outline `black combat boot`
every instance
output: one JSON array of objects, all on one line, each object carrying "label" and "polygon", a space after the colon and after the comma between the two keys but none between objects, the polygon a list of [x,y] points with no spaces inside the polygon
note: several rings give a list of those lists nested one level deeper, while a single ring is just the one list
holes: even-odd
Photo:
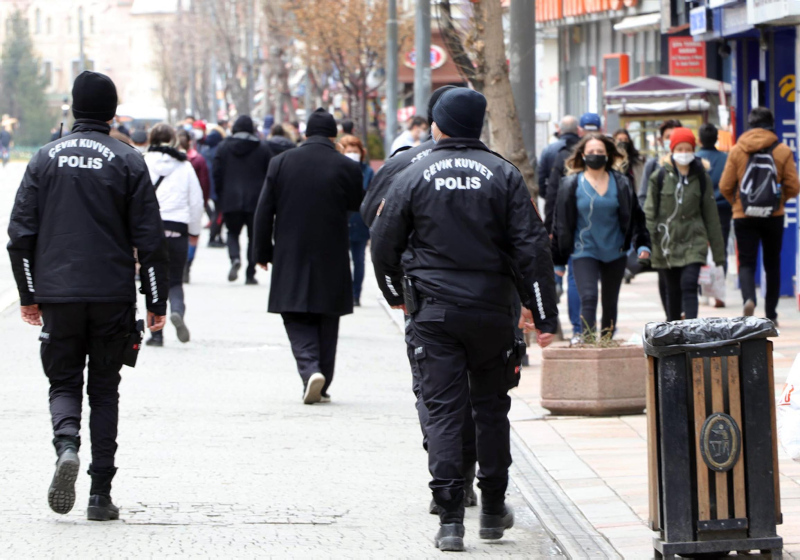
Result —
[{"label": "black combat boot", "polygon": [[78,454],[80,443],[80,438],[76,436],[56,436],[53,441],[58,458],[56,464],[56,469],[48,493],[48,503],[53,511],[60,514],[66,514],[72,509],[75,499],[75,491],[74,487],[80,464]]},{"label": "black combat boot", "polygon": [[119,519],[119,510],[112,502],[110,494],[111,488],[111,482],[115,475],[117,469],[113,467],[95,471],[91,465],[88,472],[92,479],[89,502],[87,512],[87,520],[102,521],[115,520]]},{"label": "black combat boot", "polygon": [[505,500],[504,493],[499,493],[482,492],[482,505],[480,517],[480,526],[479,535],[481,539],[493,540],[502,539],[505,530],[513,527],[514,521],[513,511],[505,504]]},{"label": "black combat boot", "polygon": [[463,523],[464,515],[464,497],[463,489],[450,498],[448,490],[435,496],[439,509],[440,527],[435,537],[435,547],[442,551],[454,551],[459,552],[465,550],[463,539],[465,532]]}]

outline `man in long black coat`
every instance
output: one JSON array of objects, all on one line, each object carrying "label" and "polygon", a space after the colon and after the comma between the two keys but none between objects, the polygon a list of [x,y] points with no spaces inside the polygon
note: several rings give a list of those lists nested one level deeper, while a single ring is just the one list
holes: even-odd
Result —
[{"label": "man in long black coat", "polygon": [[352,279],[350,270],[348,212],[358,211],[363,194],[360,165],[337,152],[334,143],[337,132],[335,118],[320,108],[309,117],[306,134],[308,138],[301,147],[284,152],[272,159],[256,211],[254,240],[256,260],[264,270],[272,262],[273,269],[268,312],[281,313],[304,386],[304,403],[329,402],[328,389],[333,378],[340,317],[353,312]]}]

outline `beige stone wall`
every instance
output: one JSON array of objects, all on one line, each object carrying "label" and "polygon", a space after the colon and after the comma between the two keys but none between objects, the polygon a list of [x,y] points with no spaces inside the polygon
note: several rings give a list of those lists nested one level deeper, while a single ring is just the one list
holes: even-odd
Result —
[{"label": "beige stone wall", "polygon": [[5,22],[15,8],[21,9],[28,19],[36,51],[43,63],[51,69],[51,81],[47,92],[54,103],[69,95],[79,60],[78,6],[83,5],[84,49],[90,68],[108,75],[116,82],[121,103],[132,103],[146,105],[163,105],[158,77],[153,70],[152,27],[157,18],[169,18],[171,15],[131,15],[132,1],[118,0],[0,0],[0,41],[5,40],[6,28]]}]

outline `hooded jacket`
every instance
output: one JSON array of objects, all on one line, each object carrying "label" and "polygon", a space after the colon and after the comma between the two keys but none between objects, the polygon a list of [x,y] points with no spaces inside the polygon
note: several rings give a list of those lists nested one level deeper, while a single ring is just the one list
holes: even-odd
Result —
[{"label": "hooded jacket", "polygon": [[151,179],[154,185],[164,176],[156,190],[161,215],[163,222],[174,222],[187,225],[189,235],[198,236],[202,231],[202,216],[204,208],[202,190],[193,166],[187,159],[187,155],[171,147],[154,146],[144,155]]},{"label": "hooded jacket", "polygon": [[91,303],[136,302],[134,246],[138,251],[147,309],[159,315],[166,314],[168,284],[166,241],[155,192],[142,155],[134,148],[110,137],[108,124],[98,121],[81,119],[75,122],[71,135],[46,145],[35,154],[29,163],[17,194],[8,229],[10,239],[8,249],[22,305],[82,302]]},{"label": "hooded jacket", "polygon": [[[751,154],[770,147],[779,140],[773,131],[761,128],[754,128],[744,133],[730,152],[719,185],[720,193],[729,201],[733,208],[733,219],[746,218],[739,196],[739,185],[745,173]],[[772,153],[777,170],[777,179],[781,187],[782,195],[779,208],[773,213],[773,217],[784,216],[786,200],[796,197],[800,191],[800,184],[792,150],[783,143],[779,143]]]},{"label": "hooded jacket", "polygon": [[[644,210],[652,245],[651,257],[652,267],[656,269],[676,268],[696,263],[706,264],[709,244],[716,265],[722,266],[726,258],[725,245],[722,237],[720,221],[711,180],[701,161],[695,160],[689,167],[688,184],[683,183],[670,157],[661,160],[664,171],[663,183],[659,191],[658,184],[659,170],[654,171],[650,178]],[[705,182],[705,188],[700,182]]]},{"label": "hooded jacket", "polygon": [[219,146],[214,159],[213,168],[214,185],[223,213],[237,212],[254,213],[267,173],[272,153],[266,142],[261,141],[254,135],[243,131],[225,139]]}]

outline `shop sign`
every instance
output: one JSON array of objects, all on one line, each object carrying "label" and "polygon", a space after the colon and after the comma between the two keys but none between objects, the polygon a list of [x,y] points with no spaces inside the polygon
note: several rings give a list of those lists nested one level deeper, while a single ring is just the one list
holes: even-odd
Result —
[{"label": "shop sign", "polygon": [[800,1],[796,0],[747,0],[748,20],[751,25],[756,25],[766,23],[779,21],[800,16]]},{"label": "shop sign", "polygon": [[707,0],[708,7],[713,8],[718,8],[740,4],[744,5],[746,3],[742,0]]},{"label": "shop sign", "polygon": [[752,27],[748,22],[747,6],[743,4],[743,5],[722,10],[722,36],[728,36],[746,31]]},{"label": "shop sign", "polygon": [[[430,67],[432,71],[440,68],[447,62],[447,53],[440,47],[432,44],[430,52]],[[416,65],[416,51],[414,49],[405,55],[404,62],[405,66],[414,69]]]},{"label": "shop sign", "polygon": [[690,12],[690,31],[691,35],[704,34],[714,29],[710,24],[713,22],[710,11],[704,6],[693,8]]},{"label": "shop sign", "polygon": [[702,41],[696,41],[690,38],[684,37],[669,37],[669,47],[670,75],[679,76],[685,76],[706,77],[706,44]]},{"label": "shop sign", "polygon": [[616,11],[628,8],[634,8],[639,4],[639,0],[538,0],[536,3],[536,20],[540,22],[558,20],[567,17],[573,17],[596,13],[612,11]]}]

